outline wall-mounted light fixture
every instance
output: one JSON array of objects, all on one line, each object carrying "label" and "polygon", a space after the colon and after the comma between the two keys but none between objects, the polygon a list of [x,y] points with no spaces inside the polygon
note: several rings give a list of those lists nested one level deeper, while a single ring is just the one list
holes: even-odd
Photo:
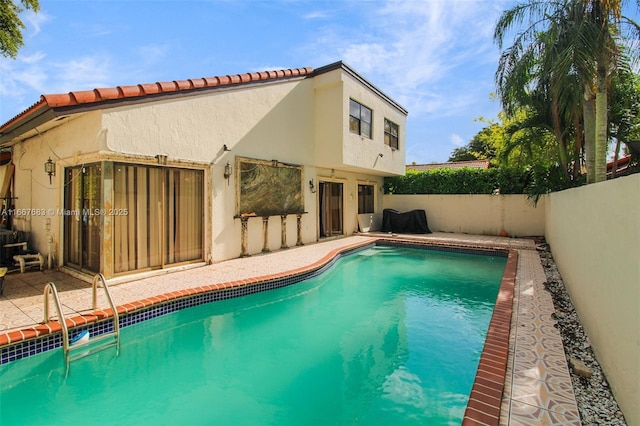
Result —
[{"label": "wall-mounted light fixture", "polygon": [[229,183],[229,179],[232,174],[232,167],[228,161],[227,162],[224,168],[224,177]]},{"label": "wall-mounted light fixture", "polygon": [[316,189],[314,183],[314,179],[311,179],[309,182],[309,186],[311,193],[316,193]]},{"label": "wall-mounted light fixture", "polygon": [[50,185],[52,182],[52,176],[55,176],[55,164],[50,157],[49,157],[47,161],[44,164],[44,172],[48,174],[50,182]]},{"label": "wall-mounted light fixture", "polygon": [[231,150],[225,143],[223,146],[223,151],[226,152],[230,152]]}]

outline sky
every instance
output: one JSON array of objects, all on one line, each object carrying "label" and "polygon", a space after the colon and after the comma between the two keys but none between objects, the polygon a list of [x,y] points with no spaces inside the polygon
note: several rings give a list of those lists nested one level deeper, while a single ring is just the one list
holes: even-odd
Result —
[{"label": "sky", "polygon": [[23,34],[24,44],[15,60],[0,57],[0,123],[4,123],[38,101],[41,94],[65,93],[70,91],[279,69],[310,67],[316,68],[341,60],[409,111],[406,132],[406,162],[422,164],[447,161],[453,150],[468,143],[486,124],[477,118],[496,119],[500,104],[491,98],[495,88],[494,77],[500,52],[492,39],[494,26],[501,12],[514,2],[499,0],[281,0],[201,0],[197,1],[139,0],[40,0],[40,11],[36,14],[26,10],[20,16],[26,27]]}]

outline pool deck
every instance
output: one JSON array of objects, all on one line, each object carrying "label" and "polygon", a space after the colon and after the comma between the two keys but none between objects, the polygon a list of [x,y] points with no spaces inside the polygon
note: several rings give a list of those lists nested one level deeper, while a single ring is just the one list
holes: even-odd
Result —
[{"label": "pool deck", "polygon": [[[506,374],[499,419],[489,410],[473,419],[465,418],[465,424],[533,425],[581,425],[561,339],[552,316],[554,309],[550,294],[543,288],[546,278],[534,241],[529,239],[443,233],[435,233],[422,236],[396,235],[394,237],[444,244],[483,248],[496,248],[516,250],[518,254]],[[344,248],[365,243],[373,238],[386,238],[388,234],[361,234],[222,262],[199,267],[165,272],[145,277],[138,275],[134,281],[110,280],[109,285],[116,305],[140,306],[140,300],[151,301],[154,296],[185,291],[218,284],[254,281],[256,277],[272,277],[295,271],[302,271]],[[38,326],[43,320],[43,287],[48,282],[55,282],[66,317],[91,314],[92,301],[91,284],[62,272],[50,270],[8,274],[5,279],[3,296],[0,296],[0,339],[17,331]],[[107,306],[104,296],[100,296],[97,304],[102,307]]]}]

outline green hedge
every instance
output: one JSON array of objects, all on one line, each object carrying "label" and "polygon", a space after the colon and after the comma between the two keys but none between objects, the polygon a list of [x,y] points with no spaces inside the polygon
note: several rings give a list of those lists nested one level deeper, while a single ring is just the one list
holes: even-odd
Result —
[{"label": "green hedge", "polygon": [[460,169],[447,169],[443,168],[424,171],[407,171],[406,176],[390,177],[385,178],[385,193],[392,194],[491,194],[497,189],[503,194],[524,194],[528,185],[531,181],[531,171],[527,169],[501,168],[479,169],[464,168]]}]

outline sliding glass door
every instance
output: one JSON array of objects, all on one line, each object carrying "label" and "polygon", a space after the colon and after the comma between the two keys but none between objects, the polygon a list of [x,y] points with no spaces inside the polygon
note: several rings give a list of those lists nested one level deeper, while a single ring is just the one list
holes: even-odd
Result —
[{"label": "sliding glass door", "polygon": [[343,184],[336,182],[319,182],[319,212],[320,216],[319,220],[320,232],[320,237],[327,237],[343,234]]},{"label": "sliding glass door", "polygon": [[181,169],[161,168],[122,164],[114,164],[114,206],[116,211],[125,211],[129,214],[114,216],[114,272],[118,273],[135,270],[159,268],[172,264],[202,259],[203,247],[203,203],[204,179],[202,171]]},{"label": "sliding glass door", "polygon": [[[64,223],[65,241],[64,261],[66,265],[76,269],[101,272],[101,258],[110,260],[111,256],[101,256],[101,250],[113,250],[113,274],[160,268],[179,263],[203,259],[204,207],[204,172],[200,170],[169,168],[116,163],[113,166],[113,192],[107,191],[105,196],[113,199],[103,200],[103,180],[101,164],[66,169],[65,184],[65,209],[71,214],[66,214]],[[111,227],[111,241],[103,241],[102,229],[106,226]],[[112,205],[113,209],[106,210],[105,205]],[[112,163],[105,163],[110,168]]]},{"label": "sliding glass door", "polygon": [[64,216],[65,238],[64,263],[75,268],[96,272],[100,272],[101,247],[101,227],[102,216],[98,213],[102,206],[102,180],[100,163],[91,165],[65,169],[65,212]]}]

